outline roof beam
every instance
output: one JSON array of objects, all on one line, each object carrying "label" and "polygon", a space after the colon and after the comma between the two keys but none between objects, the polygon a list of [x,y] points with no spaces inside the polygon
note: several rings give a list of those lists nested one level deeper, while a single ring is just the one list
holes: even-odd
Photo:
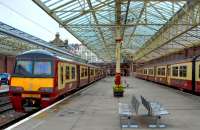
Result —
[{"label": "roof beam", "polygon": [[[158,26],[169,25],[173,26],[171,25],[182,26],[192,26],[196,24],[190,23],[168,23],[166,24],[162,23],[164,24],[156,23],[134,23],[132,24],[123,24],[119,25],[122,27],[126,27],[141,26],[149,26],[147,25],[152,26]],[[80,27],[84,28],[95,27],[104,27],[108,28],[117,27],[117,25],[113,24],[73,24],[69,25],[64,25],[64,27],[80,28]]]},{"label": "roof beam", "polygon": [[[126,25],[129,11],[130,3],[131,0],[128,0],[126,10],[125,18],[124,25]],[[123,26],[122,33],[122,37],[124,40],[123,36],[124,38],[124,33],[126,28],[127,27]]]},{"label": "roof beam", "polygon": [[[103,34],[100,27],[97,27],[97,29],[103,42],[104,48],[104,49],[108,51],[104,51],[109,55],[107,56],[112,57],[108,50],[107,49],[106,42]],[[98,26],[98,23],[99,25],[98,20],[96,16],[95,12],[92,12],[92,15],[94,19],[96,25],[97,24]],[[90,0],[87,0],[88,5],[91,10],[93,10],[93,8]]]},{"label": "roof beam", "polygon": [[76,19],[81,17],[82,16],[92,12],[92,13],[96,12],[93,10],[99,10],[101,8],[105,7],[105,6],[110,4],[114,2],[112,1],[109,2],[103,5],[101,3],[97,5],[96,6],[91,8],[88,10],[82,10],[84,11],[80,12],[80,15],[75,16],[67,20],[63,21],[64,24],[66,24]]},{"label": "roof beam", "polygon": [[[42,9],[51,17],[63,27],[77,39],[90,50],[93,52],[91,48],[92,47],[87,46],[87,44],[81,39],[79,39],[81,38],[77,36],[71,29],[66,26],[65,25],[64,23],[60,21],[59,17],[56,16],[56,14],[52,13],[51,10],[50,10],[39,0],[31,0],[36,4]],[[99,57],[99,56],[96,52],[95,54]]]},{"label": "roof beam", "polygon": [[[150,2],[172,2],[172,0],[131,0],[132,1],[138,2],[136,1],[141,2],[145,2],[143,1]],[[175,2],[188,1],[198,1],[196,0],[173,0]],[[129,1],[127,0],[120,0],[123,2]]]},{"label": "roof beam", "polygon": [[[127,43],[128,47],[129,45],[131,40],[136,30],[137,26],[139,26],[139,23],[142,16],[145,10],[146,6],[146,4],[144,4],[143,8],[142,8],[138,18],[136,22],[136,26],[134,27],[132,32]],[[146,24],[145,23],[145,25],[146,25]]]},{"label": "roof beam", "polygon": [[[187,2],[187,4],[174,16],[170,20],[167,24],[163,27],[149,40],[144,44],[142,48],[137,51],[134,56],[134,60],[137,61],[141,59],[146,56],[152,52],[156,49],[161,47],[171,42],[177,38],[191,30],[196,27],[200,24],[200,5],[197,1],[193,1],[191,2]],[[176,24],[183,23],[183,22],[189,25],[185,26],[176,26],[172,24],[174,24]],[[171,23],[172,25],[171,27],[170,25]]]}]

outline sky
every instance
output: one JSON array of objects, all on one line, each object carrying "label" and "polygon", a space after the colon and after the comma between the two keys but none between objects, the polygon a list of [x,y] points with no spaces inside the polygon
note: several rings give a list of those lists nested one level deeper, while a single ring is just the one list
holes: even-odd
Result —
[{"label": "sky", "polygon": [[50,41],[54,39],[56,33],[59,32],[62,40],[64,40],[68,39],[69,43],[81,43],[63,28],[60,28],[58,23],[49,16],[41,9],[31,0],[0,0],[0,21],[18,29],[25,32],[37,37],[38,37],[46,41]]}]

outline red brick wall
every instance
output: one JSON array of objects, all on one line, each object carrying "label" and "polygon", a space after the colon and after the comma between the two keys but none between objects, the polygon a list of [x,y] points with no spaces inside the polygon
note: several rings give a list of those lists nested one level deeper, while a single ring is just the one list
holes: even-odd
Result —
[{"label": "red brick wall", "polygon": [[8,56],[0,55],[0,73],[4,72],[11,73],[13,72],[13,70],[15,62],[15,57],[13,56]]},{"label": "red brick wall", "polygon": [[0,56],[0,73],[5,72],[5,56],[1,55]]},{"label": "red brick wall", "polygon": [[11,56],[7,57],[7,72],[9,73],[13,73],[15,62],[15,57]]}]

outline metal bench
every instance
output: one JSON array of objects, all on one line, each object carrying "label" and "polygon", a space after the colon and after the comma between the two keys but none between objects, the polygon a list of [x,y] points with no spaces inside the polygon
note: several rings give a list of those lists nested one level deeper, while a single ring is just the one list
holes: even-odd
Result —
[{"label": "metal bench", "polygon": [[147,101],[142,95],[141,98],[142,103],[147,110],[148,112],[148,116],[151,116],[156,118],[155,122],[153,124],[149,124],[148,127],[151,128],[165,128],[166,126],[165,124],[161,124],[160,122],[161,118],[161,116],[166,115],[170,114],[169,113],[159,102],[153,102]]},{"label": "metal bench", "polygon": [[[129,104],[121,103],[117,104],[119,105],[119,109],[118,113],[119,111],[120,120],[120,124],[122,128],[138,128],[138,126],[131,117],[133,117],[133,113],[136,113],[136,115],[138,114],[139,104],[139,102],[135,96],[132,96],[131,102],[129,106]],[[126,121],[125,123],[123,122]]]}]

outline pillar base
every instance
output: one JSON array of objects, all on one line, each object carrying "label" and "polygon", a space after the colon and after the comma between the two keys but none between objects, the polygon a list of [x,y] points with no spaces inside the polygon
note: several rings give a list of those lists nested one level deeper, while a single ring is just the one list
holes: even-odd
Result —
[{"label": "pillar base", "polygon": [[113,96],[116,97],[123,97],[124,96],[123,92],[113,92]]},{"label": "pillar base", "polygon": [[113,88],[113,96],[116,97],[123,97],[124,95],[124,89],[122,85],[121,84],[119,85],[114,85]]}]

